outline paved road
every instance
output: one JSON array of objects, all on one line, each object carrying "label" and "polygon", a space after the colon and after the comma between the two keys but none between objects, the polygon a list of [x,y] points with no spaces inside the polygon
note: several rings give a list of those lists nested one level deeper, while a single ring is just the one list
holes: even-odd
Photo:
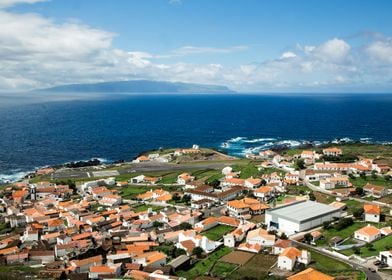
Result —
[{"label": "paved road", "polygon": [[228,165],[227,163],[217,162],[204,162],[187,164],[187,163],[182,164],[164,163],[156,163],[150,162],[152,163],[134,163],[128,168],[118,170],[120,174],[124,174],[136,172],[144,172],[167,171],[179,171],[184,170],[205,169],[219,169],[224,167]]},{"label": "paved road", "polygon": [[[151,172],[172,171],[192,170],[205,169],[220,169],[230,164],[223,162],[206,162],[188,163],[178,164],[168,163],[150,162],[145,163],[132,163],[128,165],[124,168],[120,167],[117,170],[120,175],[128,174],[133,173]],[[93,172],[97,172],[97,169],[78,169],[62,169],[58,170],[52,175],[52,179],[56,180],[73,178],[71,179],[79,179],[94,178]],[[104,171],[104,169],[98,171]]]},{"label": "paved road", "polygon": [[314,250],[321,254],[340,261],[345,263],[351,266],[354,270],[358,270],[363,271],[366,275],[368,280],[382,280],[383,278],[376,272],[371,272],[368,268],[368,266],[349,260],[343,259],[331,254],[329,254],[319,248],[306,244],[299,242],[295,240],[291,240],[294,244]]}]

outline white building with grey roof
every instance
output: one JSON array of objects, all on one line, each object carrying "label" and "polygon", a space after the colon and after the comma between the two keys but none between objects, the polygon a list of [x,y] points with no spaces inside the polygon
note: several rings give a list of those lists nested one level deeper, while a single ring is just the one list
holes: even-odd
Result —
[{"label": "white building with grey roof", "polygon": [[341,218],[341,210],[331,206],[313,201],[307,200],[305,201],[300,201],[276,207],[276,208],[266,210],[265,215],[265,223],[267,226],[268,230],[277,230],[286,234],[290,235],[311,229],[321,225],[326,221],[331,221],[335,218]]}]

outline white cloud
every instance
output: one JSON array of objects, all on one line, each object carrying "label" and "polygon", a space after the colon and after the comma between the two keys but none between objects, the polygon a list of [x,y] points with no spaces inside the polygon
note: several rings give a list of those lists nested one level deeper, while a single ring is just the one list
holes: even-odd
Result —
[{"label": "white cloud", "polygon": [[344,59],[348,56],[349,53],[351,48],[349,44],[343,40],[335,38],[333,39],[328,41],[322,44],[316,48],[314,48],[309,52],[314,53],[323,59],[329,60],[340,61]]},{"label": "white cloud", "polygon": [[182,56],[198,54],[224,54],[247,50],[249,48],[246,46],[234,46],[225,48],[205,47],[189,46],[185,46],[174,50],[170,52],[171,53],[167,56],[173,55],[178,56]]},{"label": "white cloud", "polygon": [[280,58],[283,59],[293,58],[296,57],[296,54],[290,51],[286,51],[288,52],[284,52],[281,56]]},{"label": "white cloud", "polygon": [[[217,63],[213,57],[210,63],[202,64],[186,63],[182,60],[187,56],[219,54],[229,56],[239,52],[248,50],[248,46],[210,47],[206,46],[200,47],[190,45],[175,49],[164,54],[154,54],[139,50],[125,50],[113,48],[112,40],[117,34],[75,22],[58,23],[37,14],[21,14],[13,13],[3,8],[19,3],[33,3],[39,0],[0,0],[0,54],[0,90],[21,90],[73,83],[136,79],[150,79],[215,84],[224,84],[239,90],[288,90],[347,85],[359,87],[363,85],[390,85],[392,73],[392,38],[376,37],[367,45],[353,47],[347,42],[341,39],[334,38],[318,45],[298,45],[292,50],[287,50],[278,57],[256,63],[242,63],[236,66],[229,66]],[[165,64],[158,60],[166,57]]]},{"label": "white cloud", "polygon": [[47,0],[0,0],[0,8],[4,8],[13,6],[19,4],[33,4],[35,3],[49,1]]},{"label": "white cloud", "polygon": [[377,41],[370,44],[366,50],[370,56],[372,58],[382,63],[392,63],[392,40],[387,40],[385,41]]}]

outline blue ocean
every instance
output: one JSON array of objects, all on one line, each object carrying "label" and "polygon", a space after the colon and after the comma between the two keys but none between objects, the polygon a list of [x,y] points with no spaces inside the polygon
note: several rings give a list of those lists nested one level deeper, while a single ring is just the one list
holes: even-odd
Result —
[{"label": "blue ocean", "polygon": [[164,147],[188,147],[193,144],[220,149],[234,155],[240,156],[252,151],[256,152],[278,144],[294,146],[310,141],[317,143],[339,139],[387,143],[392,142],[392,95],[384,94],[340,94],[274,95],[242,94],[155,94],[103,95],[93,98],[46,100],[31,102],[18,101],[14,103],[0,97],[0,178],[7,180],[18,178],[25,172],[43,166],[94,158],[100,158],[111,161],[122,159],[127,160],[131,159],[143,151]]}]

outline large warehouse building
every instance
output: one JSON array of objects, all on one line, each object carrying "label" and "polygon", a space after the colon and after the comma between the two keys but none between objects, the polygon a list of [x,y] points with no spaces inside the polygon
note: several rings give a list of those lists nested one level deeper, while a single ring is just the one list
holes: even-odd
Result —
[{"label": "large warehouse building", "polygon": [[265,222],[269,230],[277,230],[286,233],[287,235],[291,235],[303,231],[322,225],[326,221],[331,221],[335,217],[341,218],[341,211],[335,207],[308,200],[306,201],[300,201],[270,209],[265,211]]}]

